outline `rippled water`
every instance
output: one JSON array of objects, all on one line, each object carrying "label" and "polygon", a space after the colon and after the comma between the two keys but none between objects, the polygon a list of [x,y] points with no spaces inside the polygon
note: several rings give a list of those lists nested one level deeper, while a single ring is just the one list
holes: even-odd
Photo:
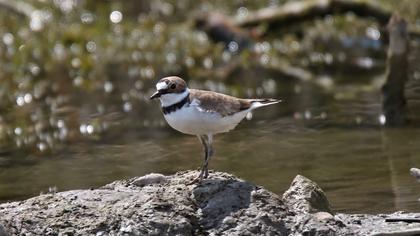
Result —
[{"label": "rippled water", "polygon": [[[312,83],[278,83],[277,93],[268,95],[284,98],[285,102],[276,106],[266,107],[255,112],[252,120],[243,122],[232,132],[215,136],[215,155],[210,164],[211,169],[232,173],[246,180],[263,186],[276,193],[281,194],[287,189],[295,175],[300,174],[316,181],[326,192],[334,209],[341,212],[390,212],[398,210],[419,211],[420,185],[409,174],[409,168],[420,165],[419,127],[395,128],[386,129],[380,126],[378,118],[380,114],[380,98],[378,88],[367,91],[353,90],[361,85],[348,84],[337,87],[335,93],[323,92]],[[0,201],[18,200],[37,195],[41,192],[97,187],[118,179],[142,175],[153,172],[172,174],[178,171],[198,168],[202,160],[201,147],[196,137],[180,134],[164,124],[157,102],[138,104],[142,109],[130,114],[123,114],[118,119],[119,127],[100,139],[87,142],[77,142],[64,145],[63,151],[47,156],[29,156],[17,153],[3,153],[0,159]]]}]

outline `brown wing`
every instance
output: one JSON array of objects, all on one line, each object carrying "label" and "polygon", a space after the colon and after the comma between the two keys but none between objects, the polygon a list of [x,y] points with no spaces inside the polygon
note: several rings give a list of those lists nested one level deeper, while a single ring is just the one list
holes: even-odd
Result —
[{"label": "brown wing", "polygon": [[222,115],[222,116],[226,116],[231,115],[237,112],[248,109],[251,105],[251,102],[246,100],[210,91],[190,89],[190,100],[192,101],[196,98],[199,102],[201,108],[210,112],[216,112]]}]

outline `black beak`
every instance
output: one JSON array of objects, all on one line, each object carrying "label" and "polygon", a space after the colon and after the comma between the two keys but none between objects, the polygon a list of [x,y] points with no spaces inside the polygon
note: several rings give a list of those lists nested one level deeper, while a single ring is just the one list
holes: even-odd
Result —
[{"label": "black beak", "polygon": [[160,97],[162,93],[160,91],[156,91],[151,97],[150,95],[150,99],[160,98],[158,97]]}]

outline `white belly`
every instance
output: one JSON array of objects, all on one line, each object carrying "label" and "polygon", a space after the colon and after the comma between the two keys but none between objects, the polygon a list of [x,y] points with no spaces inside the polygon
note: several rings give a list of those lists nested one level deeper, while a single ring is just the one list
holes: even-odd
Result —
[{"label": "white belly", "polygon": [[163,116],[171,127],[183,133],[194,135],[200,135],[213,134],[227,132],[235,128],[240,121],[245,117],[248,112],[248,110],[241,111],[231,116],[227,116],[223,117],[217,113],[212,112],[208,112],[201,110],[196,106],[186,106],[176,111]]}]

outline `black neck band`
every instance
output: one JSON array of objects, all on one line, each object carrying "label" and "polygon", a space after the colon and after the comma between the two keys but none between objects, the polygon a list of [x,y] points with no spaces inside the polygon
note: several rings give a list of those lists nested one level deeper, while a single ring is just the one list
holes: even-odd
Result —
[{"label": "black neck band", "polygon": [[189,97],[189,93],[186,97],[177,103],[170,105],[171,106],[162,107],[162,111],[165,115],[176,111],[181,108],[187,103],[189,104],[190,100]]}]

